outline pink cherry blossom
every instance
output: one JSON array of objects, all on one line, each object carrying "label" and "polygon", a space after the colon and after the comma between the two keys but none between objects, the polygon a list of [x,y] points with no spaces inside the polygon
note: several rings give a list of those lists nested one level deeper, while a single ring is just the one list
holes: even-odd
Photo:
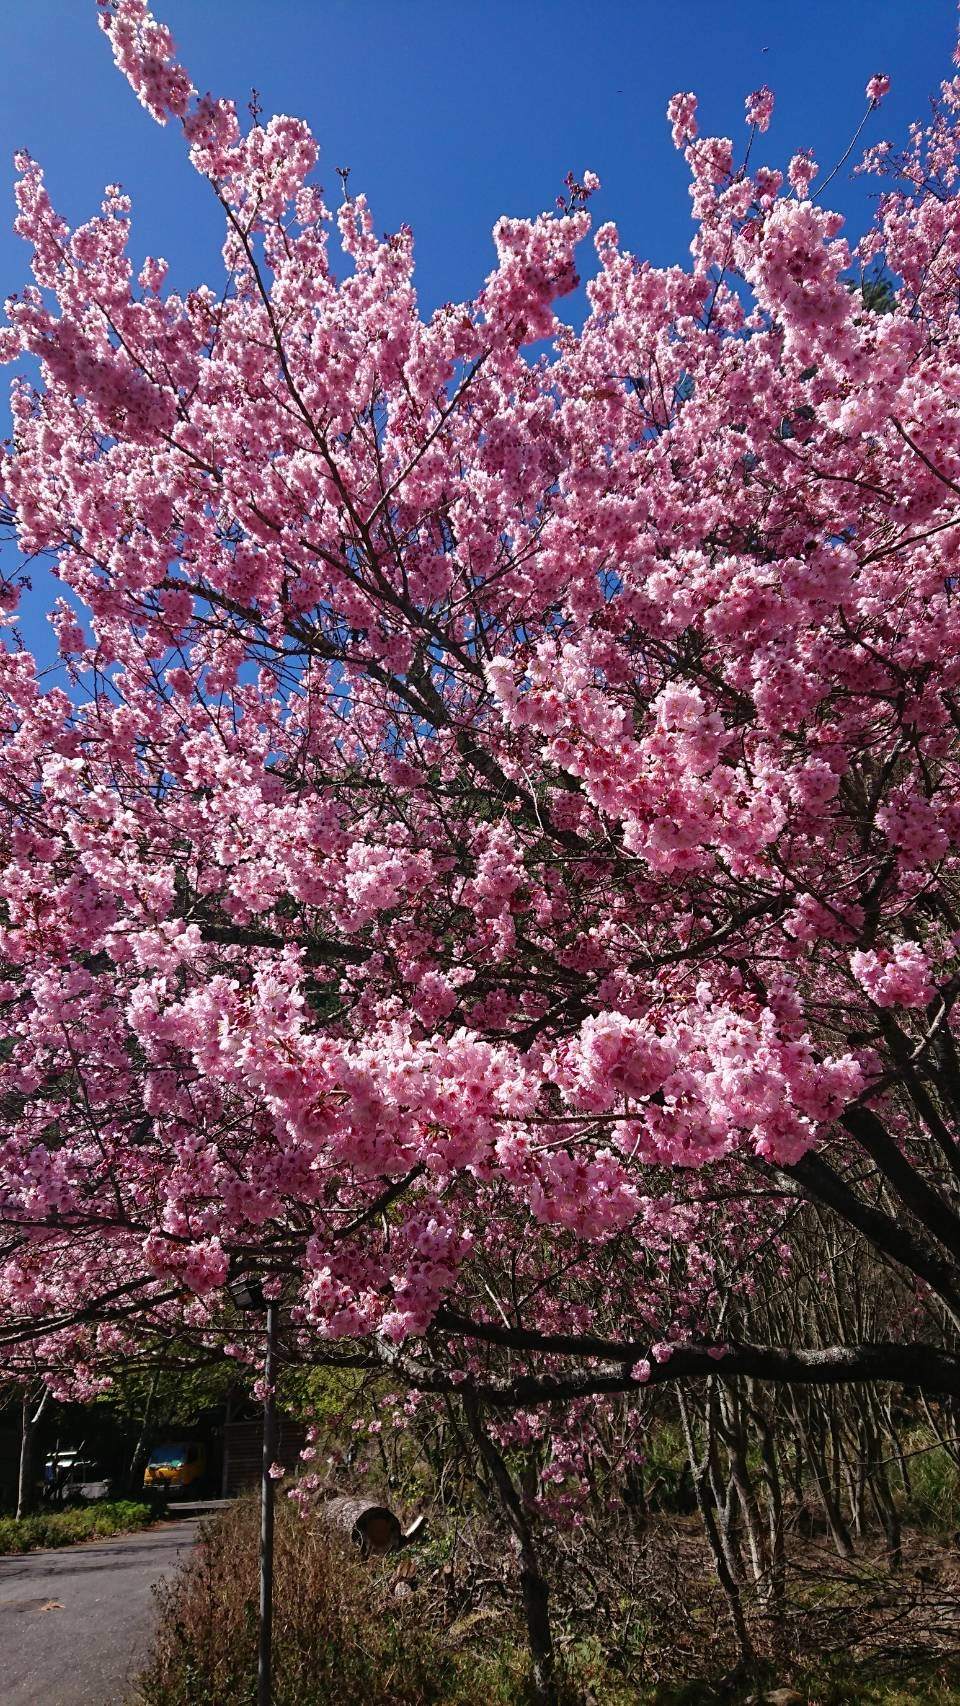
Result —
[{"label": "pink cherry blossom", "polygon": [[851,967],[855,977],[875,1003],[880,1007],[900,1006],[911,1008],[925,1005],[932,999],[931,966],[927,957],[915,942],[898,941],[887,951],[855,952],[851,957]]},{"label": "pink cherry blossom", "polygon": [[697,133],[697,123],[696,116],[698,103],[695,95],[690,92],[680,92],[671,97],[667,107],[667,115],[672,127],[672,136],[675,147],[679,147],[685,142],[693,140]]},{"label": "pink cherry blossom", "polygon": [[768,131],[774,105],[774,94],[768,87],[762,86],[748,96],[745,103],[747,123],[756,127],[761,134]]},{"label": "pink cherry blossom", "polygon": [[[932,1248],[953,1208],[932,1155],[952,1143],[960,793],[958,621],[960,80],[946,83],[929,122],[863,162],[886,182],[859,237],[812,189],[818,168],[802,151],[782,170],[753,158],[773,111],[769,89],[748,96],[749,154],[698,128],[695,95],[674,95],[667,113],[690,180],[694,240],[683,264],[652,266],[609,221],[590,236],[595,173],[570,178],[560,210],[496,221],[487,273],[467,300],[423,310],[409,228],[382,235],[371,204],[346,189],[335,222],[315,176],[320,149],[305,122],[283,114],[246,127],[231,100],[197,93],[168,31],[141,0],[102,0],[99,17],[117,64],[147,112],[178,127],[222,238],[222,278],[179,290],[159,256],[134,257],[130,203],[117,186],[73,229],[34,159],[18,156],[16,229],[31,252],[32,282],[8,303],[0,356],[19,366],[1,482],[22,555],[50,563],[59,671],[42,672],[16,632],[20,570],[2,574],[0,1000],[3,1008],[0,1304],[15,1378],[37,1345],[57,1389],[94,1392],[138,1325],[224,1350],[255,1374],[260,1351],[228,1299],[230,1273],[258,1272],[304,1358],[355,1352],[427,1394],[501,1378],[502,1430],[529,1438],[558,1367],[578,1367],[578,1399],[741,1362],[725,1303],[745,1300],[773,1261],[789,1276],[796,1191],[842,1218],[851,1203],[922,1302],[943,1295],[941,1269],[902,1228],[933,1198]],[[566,1354],[615,1320],[620,1354]],[[577,1412],[551,1490],[578,1472]],[[585,279],[586,313],[572,323],[557,308]]]}]

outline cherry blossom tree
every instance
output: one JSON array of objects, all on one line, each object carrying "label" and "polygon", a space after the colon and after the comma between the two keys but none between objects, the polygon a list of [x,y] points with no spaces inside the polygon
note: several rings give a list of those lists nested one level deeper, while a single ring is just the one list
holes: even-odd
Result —
[{"label": "cherry blossom tree", "polygon": [[[379,238],[365,197],[346,193],[334,218],[312,180],[318,148],[301,120],[240,121],[232,102],[199,94],[144,0],[100,0],[100,21],[119,67],[154,120],[178,123],[224,229],[222,284],[171,291],[162,258],[128,259],[129,201],[111,186],[98,215],[71,231],[51,202],[38,163],[20,156],[17,229],[32,246],[34,284],[8,303],[2,355],[39,361],[40,384],[18,378],[2,483],[20,553],[48,559],[64,590],[51,612],[63,668],[52,684],[14,634],[3,653],[1,1300],[8,1368],[45,1356],[51,1379],[93,1389],[131,1331],[221,1333],[229,1274],[252,1267],[285,1296],[300,1353],[387,1366],[407,1388],[465,1394],[473,1417],[567,1402],[574,1441],[588,1401],[698,1375],[816,1383],[879,1379],[960,1395],[958,756],[960,473],[960,78],[945,82],[932,119],[899,158],[882,145],[864,163],[884,179],[875,221],[856,244],[820,200],[816,162],[799,152],[785,175],[753,159],[774,104],[765,88],[747,98],[748,147],[698,133],[696,98],[676,95],[668,115],[690,170],[694,237],[689,265],[654,269],[600,225],[581,329],[558,318],[557,303],[576,288],[597,177],[585,171],[550,214],[497,222],[495,266],[474,300],[420,313],[409,230]],[[753,1340],[736,1326],[760,1273],[789,1270],[791,1225],[813,1205],[842,1222],[891,1277],[887,1338]],[[7,567],[3,608],[14,623],[20,570]],[[868,116],[887,90],[879,75],[867,87]]]}]

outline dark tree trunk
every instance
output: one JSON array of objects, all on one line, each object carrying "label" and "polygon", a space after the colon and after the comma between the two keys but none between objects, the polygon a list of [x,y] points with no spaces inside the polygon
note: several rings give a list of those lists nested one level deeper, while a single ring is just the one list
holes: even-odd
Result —
[{"label": "dark tree trunk", "polygon": [[22,1401],[21,1444],[19,1463],[16,1519],[20,1520],[29,1514],[34,1503],[33,1462],[33,1449],[36,1429],[49,1398],[49,1389],[45,1388],[34,1411],[36,1394],[25,1393]]},{"label": "dark tree trunk", "polygon": [[814,1444],[811,1434],[804,1425],[797,1407],[793,1404],[794,1418],[807,1460],[838,1556],[846,1560],[852,1559],[854,1555],[853,1545],[838,1504],[834,1499],[827,1467],[818,1445]]},{"label": "dark tree trunk", "polygon": [[678,1402],[699,1512],[719,1583],[726,1597],[736,1638],[740,1664],[745,1669],[754,1662],[755,1654],[745,1618],[739,1587],[730,1568],[715,1518],[710,1481],[709,1442],[702,1458],[698,1457],[689,1413],[682,1389],[678,1389]]},{"label": "dark tree trunk", "polygon": [[557,1706],[558,1698],[553,1643],[549,1615],[549,1587],[540,1565],[532,1526],[503,1457],[483,1426],[482,1413],[476,1396],[468,1389],[463,1393],[465,1417],[483,1463],[495,1488],[511,1531],[518,1560],[520,1586],[532,1666],[535,1695],[538,1706]]},{"label": "dark tree trunk", "polygon": [[148,1453],[149,1430],[155,1398],[161,1372],[158,1366],[154,1372],[144,1409],[139,1436],[131,1459],[126,1478],[126,1488],[131,1495],[142,1490],[143,1479]]}]

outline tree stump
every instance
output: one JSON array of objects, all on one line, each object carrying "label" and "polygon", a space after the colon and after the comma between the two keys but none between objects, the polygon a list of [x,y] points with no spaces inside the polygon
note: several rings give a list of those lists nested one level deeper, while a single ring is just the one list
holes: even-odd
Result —
[{"label": "tree stump", "polygon": [[338,1496],[321,1503],[317,1508],[317,1513],[322,1520],[348,1535],[364,1556],[381,1556],[401,1549],[404,1544],[404,1534],[400,1521],[389,1508],[356,1497]]}]

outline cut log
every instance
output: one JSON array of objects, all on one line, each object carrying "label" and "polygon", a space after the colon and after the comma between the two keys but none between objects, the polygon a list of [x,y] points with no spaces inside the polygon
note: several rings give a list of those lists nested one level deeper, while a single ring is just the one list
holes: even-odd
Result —
[{"label": "cut log", "polygon": [[359,1548],[363,1556],[381,1556],[401,1549],[404,1544],[404,1535],[401,1523],[389,1508],[355,1497],[339,1496],[321,1503],[316,1510],[321,1519],[348,1535]]}]

